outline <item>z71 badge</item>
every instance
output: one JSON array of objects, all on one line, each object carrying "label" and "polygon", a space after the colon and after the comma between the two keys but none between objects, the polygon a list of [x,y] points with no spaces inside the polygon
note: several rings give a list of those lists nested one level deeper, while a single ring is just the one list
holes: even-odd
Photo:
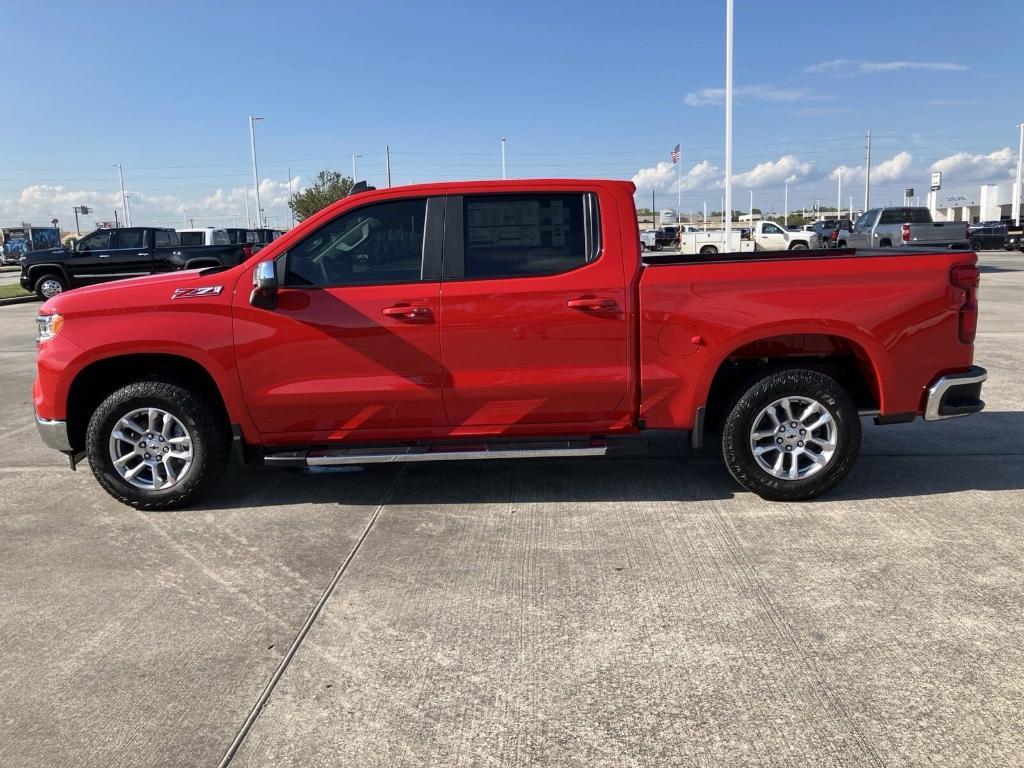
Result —
[{"label": "z71 badge", "polygon": [[172,295],[171,299],[193,298],[219,295],[222,291],[222,285],[210,286],[191,288],[176,288]]}]

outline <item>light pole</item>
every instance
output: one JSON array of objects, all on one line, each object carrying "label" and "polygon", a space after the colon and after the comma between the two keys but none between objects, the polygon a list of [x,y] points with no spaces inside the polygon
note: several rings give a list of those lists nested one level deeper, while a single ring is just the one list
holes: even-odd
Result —
[{"label": "light pole", "polygon": [[258,171],[254,130],[254,122],[263,119],[262,117],[256,117],[250,114],[248,117],[249,123],[252,163],[255,194],[256,198],[257,220],[257,227],[262,227],[262,222],[260,219],[260,214],[261,210]]},{"label": "light pole", "polygon": [[501,157],[502,179],[505,180],[506,178],[506,138],[501,136]]},{"label": "light pole", "polygon": [[867,132],[866,155],[865,178],[864,211],[869,210],[870,192],[871,153],[871,128]]},{"label": "light pole", "polygon": [[1015,224],[1019,227],[1021,219],[1021,204],[1022,164],[1024,164],[1024,121],[1019,125],[1020,131],[1020,140],[1016,174],[1016,180],[1012,210],[1012,214]]},{"label": "light pole", "polygon": [[788,228],[788,181],[784,185],[784,226]]},{"label": "light pole", "polygon": [[352,154],[352,175],[353,185],[356,181],[357,177],[357,158],[361,158],[363,156],[360,154]]},{"label": "light pole", "polygon": [[118,170],[121,194],[122,198],[122,208],[126,224],[129,228],[131,225],[130,214],[128,208],[127,198],[124,185],[122,165],[118,162],[116,166]]},{"label": "light pole", "polygon": [[728,211],[724,224],[724,246],[727,251],[730,247],[732,199],[732,185],[733,89],[733,30],[734,0],[726,0],[726,66],[725,89],[725,192],[723,204],[723,210]]}]

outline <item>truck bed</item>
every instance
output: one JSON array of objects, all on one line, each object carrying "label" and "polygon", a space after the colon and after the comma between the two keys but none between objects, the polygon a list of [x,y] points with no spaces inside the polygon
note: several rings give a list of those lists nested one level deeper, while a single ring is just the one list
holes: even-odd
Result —
[{"label": "truck bed", "polygon": [[866,393],[870,409],[887,416],[920,413],[925,390],[938,370],[966,370],[973,362],[973,345],[958,342],[958,302],[951,293],[950,268],[977,263],[972,252],[889,248],[876,250],[761,251],[700,256],[668,256],[645,262],[639,281],[641,382],[640,416],[648,427],[680,426],[680,421],[707,404],[712,381],[724,363],[791,356],[845,358],[862,373],[872,391]]}]

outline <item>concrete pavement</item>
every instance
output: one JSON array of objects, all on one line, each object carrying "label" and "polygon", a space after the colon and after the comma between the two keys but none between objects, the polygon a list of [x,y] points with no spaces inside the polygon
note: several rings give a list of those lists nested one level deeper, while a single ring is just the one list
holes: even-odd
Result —
[{"label": "concrete pavement", "polygon": [[715,459],[691,456],[683,441],[661,437],[652,458],[391,466],[315,474],[239,469],[198,509],[158,514],[133,512],[107,498],[85,470],[71,474],[29,427],[34,304],[0,308],[0,388],[7,393],[0,430],[0,766],[218,765],[303,624],[372,518],[373,524],[232,761],[237,766],[718,765],[1024,765],[1024,400],[1018,383],[1024,364],[1024,256],[999,254],[985,258],[977,361],[990,370],[984,414],[943,424],[866,427],[863,454],[849,479],[825,500],[793,505],[770,504],[738,489]]}]

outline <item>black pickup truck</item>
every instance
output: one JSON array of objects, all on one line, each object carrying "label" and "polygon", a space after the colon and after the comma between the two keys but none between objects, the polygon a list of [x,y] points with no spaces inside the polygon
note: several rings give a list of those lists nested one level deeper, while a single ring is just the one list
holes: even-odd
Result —
[{"label": "black pickup truck", "polygon": [[179,244],[177,234],[173,229],[146,227],[98,229],[80,239],[73,248],[57,248],[28,252],[20,259],[21,269],[20,284],[26,291],[34,291],[43,301],[63,291],[85,285],[156,273],[216,266],[235,266],[252,254],[252,244],[236,244],[184,247]]}]

